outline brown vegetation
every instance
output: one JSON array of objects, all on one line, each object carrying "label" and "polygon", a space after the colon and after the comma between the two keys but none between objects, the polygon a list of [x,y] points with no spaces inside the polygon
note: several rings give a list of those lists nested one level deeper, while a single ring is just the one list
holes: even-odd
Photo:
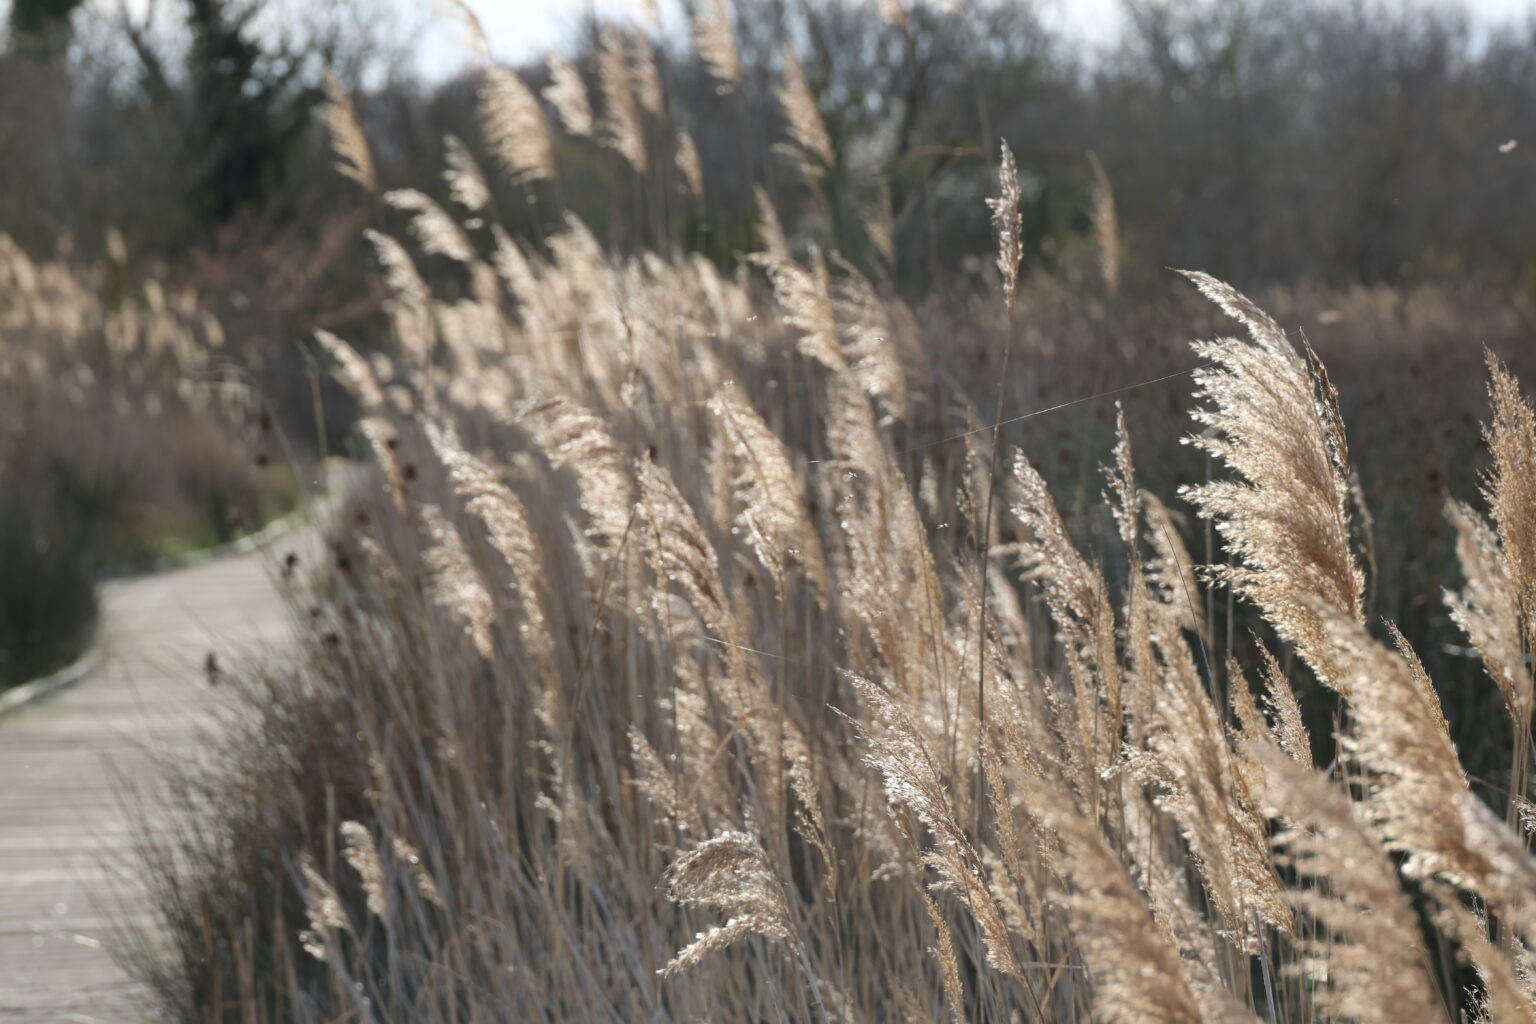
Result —
[{"label": "brown vegetation", "polygon": [[[1512,719],[1514,743],[1481,742],[1500,778],[1469,774],[1429,667],[1378,608],[1424,593],[1371,594],[1385,563],[1406,577],[1417,563],[1386,548],[1420,543],[1400,507],[1373,516],[1363,449],[1345,439],[1350,407],[1314,350],[1236,290],[1202,273],[1188,276],[1247,335],[1198,343],[1193,358],[1154,349],[1128,377],[1103,365],[1135,323],[1019,273],[1018,178],[1005,148],[997,223],[1005,295],[946,334],[940,306],[913,313],[888,286],[787,232],[761,193],[759,278],[676,253],[609,254],[575,215],[541,247],[520,245],[473,210],[461,222],[419,193],[390,193],[422,251],[449,259],[452,285],[428,284],[404,243],[372,235],[391,290],[394,356],[367,358],[332,334],[319,337],[360,408],[379,479],[333,527],[333,563],[309,607],[300,657],[238,680],[221,771],[177,780],[181,830],[147,857],[171,947],[137,966],[181,1019],[1147,1021],[1529,1019],[1536,870],[1527,847],[1536,456],[1536,415],[1505,367],[1493,360],[1487,519],[1466,504],[1448,507],[1466,580],[1446,601]],[[531,188],[557,174],[535,93],[499,69],[483,92],[483,121],[507,173]],[[1194,371],[1196,447],[1210,459],[1183,495],[1215,528],[1219,547],[1152,492],[1176,480],[1177,381]],[[838,153],[826,147],[794,68],[781,91],[809,192]],[[641,171],[628,109],[642,85],[605,81],[600,133]],[[722,6],[704,4],[694,31],[716,76],[739,78]],[[1108,178],[1096,168],[1099,269],[1110,294],[1120,271]],[[359,135],[339,100],[330,114],[351,174]],[[1328,296],[1361,323],[1379,294]],[[1086,336],[1102,344],[1090,358],[1063,351]],[[1050,328],[1075,316],[1085,333],[1067,339]],[[477,179],[459,152],[449,182]],[[610,56],[607,78],[634,73]]]}]

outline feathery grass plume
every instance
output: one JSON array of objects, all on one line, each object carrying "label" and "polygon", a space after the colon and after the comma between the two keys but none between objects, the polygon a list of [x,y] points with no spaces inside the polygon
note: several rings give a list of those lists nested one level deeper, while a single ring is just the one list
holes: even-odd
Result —
[{"label": "feathery grass plume", "polygon": [[1255,917],[1288,932],[1294,921],[1268,854],[1266,824],[1233,758],[1220,710],[1209,697],[1177,625],[1177,615],[1159,614],[1167,605],[1154,608],[1152,636],[1160,661],[1161,686],[1146,731],[1145,750],[1129,755],[1128,764],[1135,777],[1153,789],[1157,806],[1173,816],[1185,837],[1206,892],[1226,926],[1225,936],[1250,955],[1262,952]]},{"label": "feathery grass plume", "polygon": [[924,892],[922,896],[923,904],[938,937],[938,946],[928,949],[940,965],[942,985],[952,1024],[965,1024],[966,1020],[964,1012],[965,992],[960,976],[958,960],[954,946],[953,934],[937,903],[931,896]]},{"label": "feathery grass plume", "polygon": [[1060,642],[1069,656],[1067,664],[1072,676],[1080,750],[1068,751],[1092,759],[1087,775],[1074,775],[1096,787],[1084,797],[1097,801],[1097,780],[1116,763],[1122,724],[1124,673],[1116,647],[1116,622],[1101,573],[1089,566],[1076,549],[1042,477],[1021,451],[1015,453],[1011,485],[1015,496],[1011,511],[1028,530],[1017,546],[1018,559],[1026,577],[1040,583]]},{"label": "feathery grass plume", "polygon": [[780,601],[785,598],[788,569],[795,563],[801,566],[821,602],[826,600],[828,584],[819,537],[801,499],[801,482],[783,443],[743,399],[735,385],[727,382],[710,398],[709,409],[718,419],[734,457],[733,489],[742,508],[738,517],[758,557],[773,579]]},{"label": "feathery grass plume", "polygon": [[1483,433],[1494,464],[1483,480],[1483,491],[1497,528],[1497,537],[1470,509],[1451,516],[1458,533],[1457,550],[1469,585],[1461,596],[1446,595],[1454,619],[1464,629],[1499,688],[1512,722],[1514,740],[1510,771],[1511,802],[1506,817],[1512,823],[1530,786],[1532,687],[1530,652],[1536,649],[1536,525],[1536,413],[1514,377],[1490,351],[1487,355],[1493,422]]},{"label": "feathery grass plume", "polygon": [[[1189,985],[1207,1020],[1223,1020],[1242,1016],[1251,1024],[1251,1015],[1233,1012],[1234,996],[1226,989],[1224,979],[1229,976],[1232,947],[1219,936],[1205,908],[1203,896],[1191,893],[1185,849],[1177,840],[1176,831],[1169,819],[1157,810],[1147,795],[1128,785],[1121,791],[1115,837],[1128,873],[1145,896],[1153,921],[1169,946],[1178,951]],[[1064,875],[1059,867],[1052,868],[1054,878]],[[1058,858],[1067,851],[1057,850]]]},{"label": "feathery grass plume", "polygon": [[430,291],[404,246],[391,237],[371,229],[364,229],[364,235],[372,245],[385,274],[386,283],[392,296],[386,307],[397,342],[418,370],[429,365],[431,354],[436,342],[436,327],[429,305]]},{"label": "feathery grass plume", "polygon": [[364,410],[375,411],[383,408],[385,400],[377,379],[368,362],[361,357],[352,346],[336,335],[321,328],[316,328],[313,333],[315,338],[337,364],[335,376]]},{"label": "feathery grass plume", "polygon": [[448,472],[457,496],[466,502],[466,509],[484,524],[489,541],[511,573],[523,619],[521,632],[548,679],[552,677],[554,647],[542,594],[544,567],[541,546],[529,523],[524,505],[487,465],[467,452],[451,428],[428,422],[426,432],[433,450]]},{"label": "feathery grass plume", "polygon": [[[801,152],[800,167],[807,179],[816,179],[836,165],[835,153],[815,97],[791,46],[787,43],[781,51],[782,77],[776,96],[789,127],[791,136]],[[816,162],[806,159],[806,155],[814,157]]]},{"label": "feathery grass plume", "polygon": [[1354,721],[1343,741],[1346,751],[1367,773],[1370,813],[1390,847],[1407,853],[1403,872],[1418,878],[1440,877],[1475,892],[1530,929],[1536,889],[1536,862],[1470,790],[1433,687],[1417,658],[1395,630],[1396,654],[1365,632],[1360,602],[1364,581],[1349,546],[1349,464],[1336,400],[1312,353],[1303,360],[1274,322],[1238,292],[1204,275],[1192,274],[1204,293],[1251,329],[1251,345],[1228,340],[1196,346],[1216,366],[1199,372],[1196,383],[1215,404],[1197,415],[1217,432],[1194,442],[1224,460],[1246,480],[1194,487],[1190,496],[1217,522],[1243,565],[1214,572],[1256,603],[1279,633],[1294,644],[1322,680],[1349,700]]},{"label": "feathery grass plume", "polygon": [[340,826],[339,831],[344,843],[343,857],[357,874],[365,894],[367,909],[376,917],[383,918],[389,913],[386,877],[378,849],[368,828],[357,821],[345,821]]},{"label": "feathery grass plume", "polygon": [[375,414],[361,417],[357,423],[357,428],[367,441],[384,475],[392,499],[397,509],[403,512],[407,506],[407,495],[405,479],[395,455],[394,449],[398,442],[394,431],[388,420],[382,415]]},{"label": "feathery grass plume", "polygon": [[[726,656],[733,664],[732,676],[743,679],[744,653],[740,648],[740,636],[728,594],[720,580],[717,555],[689,505],[665,468],[644,457],[637,462],[638,501],[636,513],[644,542],[657,568],[659,579],[677,582],[713,637],[726,645]],[[664,587],[658,587],[652,597],[662,599]],[[745,705],[738,712],[749,710]]]},{"label": "feathery grass plume", "polygon": [[758,213],[757,232],[763,246],[763,256],[774,262],[788,261],[791,257],[787,236],[776,208],[766,190],[760,185],[754,185],[754,194]]},{"label": "feathery grass plume", "polygon": [[1183,492],[1205,518],[1213,519],[1238,565],[1207,568],[1210,577],[1226,584],[1258,607],[1283,639],[1292,643],[1321,679],[1338,688],[1324,617],[1362,621],[1363,574],[1351,549],[1348,452],[1332,391],[1291,344],[1280,326],[1233,288],[1200,272],[1183,272],[1211,300],[1250,330],[1251,343],[1230,338],[1194,344],[1195,351],[1210,364],[1194,372],[1198,396],[1210,402],[1193,416],[1210,430],[1187,441],[1226,463],[1241,479],[1188,487]]},{"label": "feathery grass plume", "polygon": [[644,173],[648,165],[648,158],[631,76],[630,64],[623,36],[616,28],[609,26],[602,31],[597,57],[599,85],[602,93],[604,109],[599,136],[602,143],[621,155],[639,173]]},{"label": "feathery grass plume", "polygon": [[352,101],[333,72],[326,68],[324,73],[326,100],[320,107],[318,116],[330,135],[333,155],[336,159],[335,167],[340,173],[354,181],[370,192],[378,193],[378,185],[374,162],[365,136],[359,124]]},{"label": "feathery grass plume", "polygon": [[689,192],[697,198],[703,198],[704,192],[703,172],[698,150],[692,135],[685,129],[679,129],[676,138],[676,146],[674,162]]},{"label": "feathery grass plume", "polygon": [[1510,943],[1511,957],[1491,939],[1486,909],[1470,910],[1464,906],[1460,894],[1444,886],[1430,884],[1427,888],[1436,908],[1432,916],[1438,930],[1456,942],[1458,959],[1476,972],[1483,991],[1469,1000],[1474,1011],[1471,1019],[1481,1024],[1523,1023],[1536,1018],[1536,994],[1533,990],[1529,946],[1514,937]]},{"label": "feathery grass plume", "polygon": [[1100,271],[1107,295],[1113,297],[1118,293],[1121,259],[1121,247],[1120,232],[1115,200],[1110,180],[1097,154],[1090,150],[1087,154],[1094,178],[1091,202],[1091,219],[1099,254]]},{"label": "feathery grass plume", "polygon": [[1399,881],[1396,869],[1345,792],[1325,777],[1296,762],[1271,743],[1257,737],[1247,742],[1247,752],[1263,770],[1267,812],[1285,821],[1284,830],[1273,840],[1301,881],[1286,894],[1310,926],[1298,929],[1296,940],[1303,955],[1293,969],[1315,982],[1317,1003],[1334,1018],[1373,1022],[1442,1020],[1446,1016],[1418,923]]},{"label": "feathery grass plume", "polygon": [[335,889],[320,871],[312,855],[306,852],[301,856],[300,869],[304,882],[302,892],[310,928],[300,934],[301,946],[315,959],[324,962],[329,958],[329,946],[338,932],[351,931],[351,921]]},{"label": "feathery grass plume", "polygon": [[975,919],[986,948],[987,964],[1015,978],[1021,974],[1001,911],[990,889],[980,856],[955,817],[955,801],[933,756],[934,746],[908,712],[881,687],[863,678],[848,676],[863,705],[863,718],[853,722],[870,749],[866,762],[880,773],[886,796],[893,809],[904,806],[910,809],[933,835],[933,842],[923,854],[924,863],[938,874],[941,881],[936,888],[955,892]]},{"label": "feathery grass plume", "polygon": [[1146,527],[1146,537],[1154,557],[1145,564],[1145,578],[1164,602],[1179,608],[1183,616],[1182,627],[1198,635],[1209,645],[1206,622],[1195,614],[1200,590],[1194,562],[1185,545],[1179,524],[1186,518],[1181,515],[1176,517],[1154,493],[1142,489],[1140,500]]},{"label": "feathery grass plume", "polygon": [[485,208],[491,197],[489,186],[480,168],[466,145],[456,135],[444,134],[445,160],[444,181],[453,200],[474,213]]},{"label": "feathery grass plume", "polygon": [[1000,146],[999,185],[999,197],[986,199],[986,203],[991,212],[998,245],[997,265],[1002,277],[1006,309],[1011,316],[1016,296],[1018,276],[1022,259],[1022,219],[1019,209],[1022,196],[1014,156],[1004,140]]},{"label": "feathery grass plume", "polygon": [[740,831],[721,831],[699,844],[669,867],[666,875],[667,897],[680,905],[709,907],[728,915],[726,923],[701,932],[658,973],[668,977],[696,965],[710,955],[753,933],[775,942],[793,942],[793,926],[783,892],[758,838]]},{"label": "feathery grass plume", "polygon": [[554,108],[566,132],[574,136],[589,137],[593,134],[595,124],[586,86],[576,66],[556,50],[550,50],[547,57],[547,67],[551,82],[543,91],[542,95]]},{"label": "feathery grass plume", "polygon": [[877,0],[877,15],[886,23],[897,28],[905,28],[907,24],[907,17],[903,0]]},{"label": "feathery grass plume", "polygon": [[524,184],[539,179],[553,179],[555,175],[554,152],[545,118],[537,98],[517,74],[496,64],[485,67],[479,94],[478,114],[482,132],[492,155],[514,184]]},{"label": "feathery grass plume", "polygon": [[1375,828],[1389,849],[1405,852],[1402,873],[1413,878],[1438,878],[1475,893],[1525,935],[1536,935],[1536,861],[1518,838],[1471,791],[1433,685],[1419,660],[1395,628],[1391,629],[1395,651],[1370,636],[1359,622],[1336,615],[1323,620],[1340,677],[1340,691],[1350,693],[1351,727],[1342,740],[1346,752],[1364,770],[1368,809]]},{"label": "feathery grass plume", "polygon": [[396,860],[405,865],[416,887],[419,896],[427,902],[440,907],[445,905],[439,889],[430,871],[418,850],[401,836],[392,837],[392,849]]},{"label": "feathery grass plume", "polygon": [[[837,327],[828,269],[819,247],[812,246],[809,256],[809,267],[803,267],[793,259],[775,257],[772,252],[755,254],[752,259],[766,269],[776,300],[783,312],[783,322],[799,332],[797,346],[801,353],[836,372],[847,367],[837,338]],[[770,240],[770,246],[778,245],[780,240]]]},{"label": "feathery grass plume", "polygon": [[1467,584],[1461,592],[1446,591],[1445,600],[1453,619],[1464,632],[1499,690],[1519,737],[1532,713],[1532,676],[1526,660],[1527,636],[1522,623],[1520,601],[1493,527],[1466,504],[1449,500],[1445,512],[1457,535],[1456,550]]},{"label": "feathery grass plume", "polygon": [[[1146,691],[1139,702],[1133,693],[1132,702],[1138,714],[1146,716],[1157,674],[1152,644],[1151,591],[1144,567],[1139,540],[1139,526],[1142,499],[1136,485],[1131,443],[1122,405],[1116,401],[1116,442],[1113,450],[1114,465],[1102,467],[1109,489],[1105,496],[1116,524],[1118,534],[1127,552],[1128,570],[1123,617],[1131,672],[1130,685]],[[1111,758],[1118,757],[1126,702],[1123,684],[1117,705],[1110,705],[1108,718],[1112,729]]]},{"label": "feathery grass plume", "polygon": [[[1126,759],[1133,774],[1157,793],[1155,803],[1178,821],[1209,896],[1226,925],[1227,934],[1249,953],[1260,952],[1253,914],[1285,930],[1293,922],[1267,855],[1265,825],[1234,766],[1219,710],[1208,696],[1183,636],[1183,593],[1149,607],[1138,545],[1140,501],[1123,409],[1117,406],[1115,465],[1105,470],[1117,526],[1129,558],[1127,633],[1138,685],[1159,691],[1136,702],[1138,713],[1150,716],[1140,723],[1145,747]],[[1117,756],[1121,717],[1116,694],[1106,694],[1112,759]]]},{"label": "feathery grass plume", "polygon": [[479,61],[488,62],[491,58],[491,49],[488,35],[483,24],[478,16],[465,0],[438,0],[437,9],[459,23],[466,34],[458,40],[458,44],[467,50]]},{"label": "feathery grass plume", "polygon": [[413,213],[410,229],[426,253],[445,256],[460,263],[471,263],[475,257],[474,247],[462,228],[430,197],[415,189],[395,189],[384,194],[384,201],[394,208]]},{"label": "feathery grass plume", "polygon": [[1071,913],[1074,934],[1094,983],[1094,1017],[1099,1020],[1135,1024],[1152,1021],[1208,1021],[1186,973],[1179,953],[1150,916],[1147,904],[1095,823],[1084,816],[1059,784],[1045,779],[1025,796],[1060,842],[1061,855],[1056,862],[1071,887],[1062,899]]},{"label": "feathery grass plume", "polygon": [[494,244],[492,259],[496,272],[514,297],[526,309],[536,307],[544,291],[541,287],[540,276],[522,249],[499,224],[492,224],[491,228]]},{"label": "feathery grass plume", "polygon": [[364,230],[364,235],[374,248],[377,258],[385,273],[386,283],[396,299],[415,306],[424,306],[430,296],[430,291],[405,248],[394,238],[370,228]]},{"label": "feathery grass plume", "polygon": [[1536,648],[1536,560],[1536,408],[1522,395],[1519,382],[1490,351],[1487,355],[1489,374],[1489,392],[1494,414],[1493,422],[1485,431],[1485,440],[1494,461],[1483,488],[1499,535],[1502,554],[1526,624],[1528,649]]},{"label": "feathery grass plume", "polygon": [[1269,715],[1274,739],[1281,749],[1298,764],[1310,767],[1312,763],[1311,741],[1303,721],[1300,707],[1291,686],[1278,661],[1266,645],[1258,644],[1261,660],[1262,677],[1265,685],[1263,704]]},{"label": "feathery grass plume", "polygon": [[692,835],[704,835],[704,825],[691,791],[686,794],[679,778],[666,765],[637,726],[632,724],[628,731],[632,758],[635,768],[635,784],[659,813],[664,821],[675,824],[682,831]]},{"label": "feathery grass plume", "polygon": [[731,19],[724,0],[701,0],[693,12],[692,37],[695,48],[709,73],[728,89],[742,84],[742,69]]},{"label": "feathery grass plume", "polygon": [[635,492],[627,453],[613,439],[602,420],[572,400],[558,395],[527,400],[512,408],[510,420],[524,428],[553,467],[568,472],[578,488],[578,503],[587,519],[581,532],[588,543],[579,549],[589,581],[598,578],[607,562],[620,552],[630,528]]},{"label": "feathery grass plume", "polygon": [[908,411],[908,387],[906,374],[894,341],[901,329],[893,319],[892,304],[882,299],[869,280],[852,265],[838,257],[834,257],[843,273],[834,290],[834,316],[841,333],[845,358],[850,361],[852,371],[868,395],[880,400],[889,416],[904,420]]},{"label": "feathery grass plume", "polygon": [[1016,452],[1012,471],[1015,499],[1010,511],[1029,529],[1029,536],[1019,545],[1019,558],[1027,576],[1041,583],[1047,603],[1061,627],[1070,628],[1074,623],[1091,623],[1097,615],[1103,586],[1097,572],[1091,568],[1074,546],[1059,512],[1040,473],[1020,450]]},{"label": "feathery grass plume", "polygon": [[482,657],[489,659],[493,653],[492,627],[495,619],[494,603],[457,530],[437,505],[423,504],[420,508],[423,531],[429,544],[422,556],[422,563],[428,575],[431,599],[438,606],[461,620],[465,631]]},{"label": "feathery grass plume", "polygon": [[657,64],[655,50],[648,36],[637,32],[631,36],[633,55],[631,67],[635,93],[641,107],[654,116],[661,117],[665,112],[665,95],[660,71]]},{"label": "feathery grass plume", "polygon": [[[827,464],[828,502],[836,505],[844,546],[832,548],[834,554],[847,553],[839,573],[846,599],[842,607],[851,611],[870,637],[901,692],[911,694],[926,690],[945,700],[944,680],[951,677],[954,656],[942,627],[943,592],[935,571],[927,535],[901,472],[889,454],[865,393],[850,373],[836,373],[827,382],[826,435],[832,458]],[[929,670],[939,677],[940,687],[925,688]]]}]

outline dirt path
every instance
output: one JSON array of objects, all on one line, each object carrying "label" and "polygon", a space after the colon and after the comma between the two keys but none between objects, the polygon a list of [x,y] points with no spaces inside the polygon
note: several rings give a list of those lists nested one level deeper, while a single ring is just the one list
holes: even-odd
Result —
[{"label": "dirt path", "polygon": [[143,782],[151,769],[149,750],[194,756],[198,724],[208,722],[213,705],[203,665],[211,649],[225,666],[258,652],[269,653],[290,642],[288,620],[269,566],[282,552],[310,549],[314,531],[298,529],[265,550],[169,572],[108,583],[103,587],[99,660],[88,675],[66,691],[0,719],[0,1023],[143,1020],[140,999],[111,955],[114,936],[121,923],[145,920],[145,899],[130,870],[128,820],[120,798],[122,780]]}]

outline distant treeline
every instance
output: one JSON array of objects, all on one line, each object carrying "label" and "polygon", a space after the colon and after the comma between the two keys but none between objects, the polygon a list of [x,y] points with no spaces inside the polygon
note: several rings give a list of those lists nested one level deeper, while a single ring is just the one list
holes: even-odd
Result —
[{"label": "distant treeline", "polygon": [[[569,207],[613,246],[666,245],[723,258],[755,247],[753,187],[766,186],[794,233],[870,266],[869,223],[894,222],[894,279],[916,293],[987,261],[992,239],[984,205],[1000,136],[1015,150],[1025,182],[1026,266],[1070,275],[1092,264],[1093,151],[1114,187],[1128,292],[1162,280],[1163,266],[1206,267],[1236,281],[1401,284],[1467,279],[1509,298],[1536,285],[1536,204],[1525,201],[1536,175],[1536,20],[1491,29],[1454,4],[1126,0],[1123,37],[1111,47],[1090,47],[1050,23],[1032,0],[829,2],[738,0],[730,6],[742,55],[743,85],[723,91],[687,39],[632,22],[621,26],[628,47],[653,47],[667,114],[642,117],[651,158],[643,175],[598,141],[555,130],[561,185],[495,183],[501,216],[535,245]],[[108,226],[121,230],[131,252],[200,264],[211,278],[272,281],[293,265],[272,247],[313,254],[376,216],[334,171],[311,114],[329,65],[354,96],[386,186],[437,180],[447,131],[485,156],[474,115],[478,71],[428,85],[408,72],[407,48],[362,0],[327,18],[273,33],[264,0],[175,0],[175,33],[124,19],[101,25],[62,0],[16,0],[0,74],[0,229],[31,249],[100,245]],[[780,146],[787,133],[776,92],[784,45],[793,46],[830,132],[837,165],[810,187]],[[601,25],[588,25],[568,49],[602,122]],[[708,192],[693,197],[673,156],[679,127],[695,138]],[[348,308],[335,293],[363,294],[357,282],[330,282],[324,308]],[[540,61],[517,69],[536,92],[549,84],[549,71]],[[306,272],[294,288],[315,290],[323,279]]]}]

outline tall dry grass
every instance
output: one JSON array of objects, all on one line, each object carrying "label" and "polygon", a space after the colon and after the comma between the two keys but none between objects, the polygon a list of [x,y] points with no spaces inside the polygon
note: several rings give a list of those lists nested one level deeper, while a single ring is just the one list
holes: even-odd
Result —
[{"label": "tall dry grass", "polygon": [[[396,353],[366,357],[332,334],[318,337],[359,406],[377,477],[332,528],[330,569],[299,609],[304,642],[296,658],[235,677],[219,770],[175,779],[180,830],[145,855],[164,929],[135,963],[172,1015],[189,1020],[1359,1021],[1530,1019],[1536,864],[1529,855],[1531,650],[1536,599],[1536,415],[1511,374],[1492,359],[1486,518],[1470,504],[1448,506],[1466,581],[1444,600],[1508,713],[1513,738],[1498,785],[1473,788],[1426,666],[1400,632],[1370,613],[1370,513],[1347,439],[1345,406],[1316,353],[1238,291],[1202,273],[1188,276],[1245,333],[1196,345],[1194,442],[1213,474],[1181,495],[1219,534],[1219,547],[1142,483],[1127,417],[1114,416],[1100,484],[1113,539],[1085,551],[1032,450],[1000,451],[1005,403],[988,426],[951,367],[934,368],[911,309],[852,264],[793,241],[765,200],[759,251],[734,272],[668,252],[613,255],[574,217],[536,248],[488,223],[468,151],[453,147],[448,180],[457,214],[418,192],[388,194],[418,252],[452,264],[453,284],[430,286],[402,240],[372,237],[393,296]],[[532,189],[557,173],[538,101],[508,70],[488,72],[482,117],[504,171]],[[622,152],[641,136],[627,47],[609,37],[598,131]],[[1007,317],[1031,315],[1017,267],[1017,174],[1005,147],[997,218]],[[803,170],[837,157],[789,63],[782,92]],[[701,6],[694,33],[715,76],[739,85],[729,20],[716,4]],[[1215,593],[1250,606],[1264,630],[1248,641],[1215,629]],[[1296,686],[1327,687],[1338,710],[1327,732],[1310,731]],[[1114,292],[1113,205],[1100,175],[1101,283]],[[368,165],[340,100],[330,108],[348,174]],[[568,128],[587,126],[567,75],[554,99]],[[969,427],[939,427],[957,405]]]},{"label": "tall dry grass", "polygon": [[0,477],[0,687],[22,682],[71,658],[89,636],[98,572],[221,541],[257,525],[270,506],[267,475],[252,462],[251,451],[265,443],[270,454],[281,454],[270,431],[263,437],[255,397],[224,356],[224,329],[197,295],[130,269],[121,239],[114,236],[111,258],[93,266],[62,256],[38,260],[0,235]]}]

